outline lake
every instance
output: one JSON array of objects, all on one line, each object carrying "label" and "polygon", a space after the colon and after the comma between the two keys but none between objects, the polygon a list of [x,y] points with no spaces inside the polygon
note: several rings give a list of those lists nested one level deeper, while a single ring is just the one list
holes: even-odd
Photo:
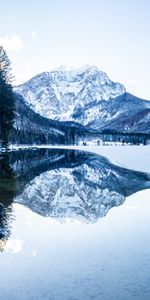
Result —
[{"label": "lake", "polygon": [[[99,150],[100,154],[83,150],[50,148],[35,149],[22,149],[10,151],[0,154],[0,264],[1,268],[0,277],[1,295],[0,299],[4,300],[57,299],[73,300],[88,299],[131,300],[129,299],[150,300],[150,193],[150,176],[149,167],[143,163],[142,149],[150,149],[142,147],[131,149],[131,162],[128,167],[121,160],[119,153],[129,151],[124,147],[114,148],[112,153],[116,153],[116,164],[114,157],[111,161],[109,155],[103,155],[108,151]],[[136,151],[134,156],[134,149],[140,149],[138,159]]]}]

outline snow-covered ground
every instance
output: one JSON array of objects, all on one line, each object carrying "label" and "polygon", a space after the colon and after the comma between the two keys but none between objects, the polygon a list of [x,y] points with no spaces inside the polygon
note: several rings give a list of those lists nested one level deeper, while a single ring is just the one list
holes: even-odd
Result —
[{"label": "snow-covered ground", "polygon": [[50,148],[73,149],[87,151],[99,154],[100,155],[104,156],[109,159],[113,163],[122,167],[125,167],[129,169],[146,172],[150,172],[150,145],[148,146],[67,146],[61,145],[63,146],[42,145],[38,146],[39,145],[29,146],[24,145],[16,146],[14,145],[10,147],[10,150],[15,150],[21,148]]}]

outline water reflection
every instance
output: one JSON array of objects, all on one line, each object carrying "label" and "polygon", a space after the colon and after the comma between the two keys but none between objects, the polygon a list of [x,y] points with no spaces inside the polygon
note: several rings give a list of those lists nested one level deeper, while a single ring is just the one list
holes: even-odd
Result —
[{"label": "water reflection", "polygon": [[[9,163],[9,157],[8,153],[4,153],[0,158],[0,239],[6,239],[9,237],[10,233],[11,222],[13,218],[12,207],[12,203],[16,194],[15,191],[15,184],[16,186],[15,176],[12,168],[10,164]],[[1,249],[1,244],[0,246],[0,251]]]},{"label": "water reflection", "polygon": [[124,202],[126,197],[136,192],[150,187],[150,178],[149,174],[130,170],[119,167],[111,163],[105,158],[96,154],[74,150],[52,149],[36,149],[34,150],[22,150],[5,153],[0,155],[0,239],[7,239],[10,234],[11,225],[11,220],[13,219],[12,204],[14,202],[22,204],[37,213],[45,217],[48,216],[58,218],[71,218],[80,219],[86,222],[95,222],[100,218],[106,215],[109,210],[114,206],[118,206]]}]

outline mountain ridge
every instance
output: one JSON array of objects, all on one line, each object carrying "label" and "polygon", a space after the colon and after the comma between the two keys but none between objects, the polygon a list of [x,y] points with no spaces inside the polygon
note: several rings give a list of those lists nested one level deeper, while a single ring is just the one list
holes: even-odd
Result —
[{"label": "mountain ridge", "polygon": [[[90,128],[98,130],[109,129],[117,131],[130,132],[143,132],[150,133],[150,101],[141,99],[126,92],[125,87],[119,83],[115,83],[108,78],[107,74],[99,70],[97,67],[89,65],[79,69],[69,70],[63,69],[53,70],[50,72],[44,72],[35,76],[25,83],[14,88],[15,91],[23,97],[26,104],[36,112],[43,116],[54,120],[65,121],[74,121]],[[145,116],[145,120],[143,120],[143,115]]]}]

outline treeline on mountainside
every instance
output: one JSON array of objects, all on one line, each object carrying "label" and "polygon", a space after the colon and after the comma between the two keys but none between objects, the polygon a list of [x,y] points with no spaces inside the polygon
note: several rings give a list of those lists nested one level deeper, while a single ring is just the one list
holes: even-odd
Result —
[{"label": "treeline on mountainside", "polygon": [[43,117],[36,113],[26,105],[23,98],[19,95],[14,93],[12,88],[12,84],[13,78],[11,71],[11,65],[5,50],[0,45],[0,146],[7,147],[8,143],[17,144],[70,144],[68,143],[75,144],[76,127],[71,127],[69,122],[65,124],[55,120],[54,121]]},{"label": "treeline on mountainside", "polygon": [[58,143],[64,143],[64,133],[60,131],[59,131],[51,124],[50,120],[47,119],[42,117],[38,114],[36,113],[26,105],[21,95],[15,94],[15,105],[16,109],[15,114],[15,122],[13,127],[10,132],[10,136],[9,139],[10,143],[15,144],[42,144],[53,143],[51,144]]},{"label": "treeline on mountainside", "polygon": [[15,115],[15,119],[14,125],[10,132],[9,142],[13,144],[75,144],[77,138],[85,129],[84,127],[79,125],[72,122],[62,122],[55,120],[51,120],[47,118],[43,117],[30,108],[25,102],[21,95],[17,94],[13,94],[15,95],[15,109],[16,107]]},{"label": "treeline on mountainside", "polygon": [[122,144],[126,143],[133,144],[133,145],[144,144],[144,145],[149,144],[150,139],[150,135],[149,133],[139,132],[121,132],[110,129],[106,129],[102,131],[103,141],[108,142],[106,141],[121,142]]},{"label": "treeline on mountainside", "polygon": [[0,48],[0,144],[2,144],[2,146],[7,147],[8,143],[8,141],[9,133],[13,125],[14,115],[15,105],[15,101],[11,83],[12,83],[13,77],[11,73],[11,67],[10,62],[6,53],[6,52],[1,45]]}]

